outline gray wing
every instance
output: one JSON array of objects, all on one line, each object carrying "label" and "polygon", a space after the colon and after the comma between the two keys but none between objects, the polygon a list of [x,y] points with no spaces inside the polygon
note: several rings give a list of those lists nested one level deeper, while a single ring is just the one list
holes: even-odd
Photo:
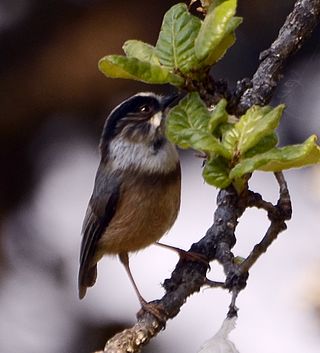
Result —
[{"label": "gray wing", "polygon": [[115,175],[110,176],[106,170],[106,167],[101,163],[97,171],[93,193],[89,202],[82,228],[82,236],[83,234],[80,253],[80,266],[78,279],[79,297],[81,299],[85,296],[87,287],[93,286],[96,280],[97,272],[97,264],[93,261],[97,250],[97,246],[98,242],[114,215],[119,197],[120,183],[120,177]]}]

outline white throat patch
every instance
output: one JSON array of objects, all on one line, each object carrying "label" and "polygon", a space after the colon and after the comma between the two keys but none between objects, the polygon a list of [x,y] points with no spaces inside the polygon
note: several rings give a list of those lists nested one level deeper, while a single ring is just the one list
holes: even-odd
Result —
[{"label": "white throat patch", "polygon": [[158,128],[160,125],[162,121],[162,113],[161,111],[157,113],[150,119],[150,123],[154,128]]},{"label": "white throat patch", "polygon": [[[133,143],[122,138],[116,138],[110,142],[109,150],[110,156],[110,165],[113,170],[125,170],[131,167],[142,172],[155,173],[162,173],[166,174],[175,170],[179,159],[176,147],[166,140],[159,150],[155,151],[152,146],[149,146],[144,143]],[[161,115],[159,119],[161,121]]]}]

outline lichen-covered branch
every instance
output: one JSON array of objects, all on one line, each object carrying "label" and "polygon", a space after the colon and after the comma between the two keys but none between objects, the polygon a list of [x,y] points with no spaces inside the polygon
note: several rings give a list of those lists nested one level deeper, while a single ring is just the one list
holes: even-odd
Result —
[{"label": "lichen-covered branch", "polygon": [[[163,326],[156,321],[153,316],[146,313],[144,317],[139,320],[132,328],[126,329],[112,337],[107,343],[103,352],[114,353],[131,353],[140,352],[142,346],[148,343],[152,337],[153,337],[161,330]],[[102,352],[95,352],[97,353],[103,353]]]}]

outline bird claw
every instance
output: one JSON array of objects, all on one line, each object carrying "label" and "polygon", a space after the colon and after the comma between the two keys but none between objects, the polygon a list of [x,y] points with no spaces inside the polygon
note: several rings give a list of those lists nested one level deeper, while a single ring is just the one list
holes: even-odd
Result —
[{"label": "bird claw", "polygon": [[157,304],[152,302],[149,303],[144,301],[142,302],[141,303],[141,308],[138,312],[137,314],[137,318],[140,319],[145,313],[146,312],[150,314],[156,318],[159,324],[160,324],[164,327],[165,327],[168,316],[165,310],[161,304]]}]

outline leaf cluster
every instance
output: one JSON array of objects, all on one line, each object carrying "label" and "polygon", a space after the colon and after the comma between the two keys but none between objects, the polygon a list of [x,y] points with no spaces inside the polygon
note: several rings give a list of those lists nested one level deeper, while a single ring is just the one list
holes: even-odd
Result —
[{"label": "leaf cluster", "polygon": [[169,83],[178,87],[183,87],[191,80],[201,80],[207,73],[211,66],[221,59],[228,49],[235,41],[235,30],[243,20],[235,16],[237,0],[211,1],[207,9],[207,14],[203,20],[189,12],[187,5],[183,3],[176,4],[165,14],[157,42],[155,46],[136,40],[129,40],[124,43],[123,48],[126,56],[118,55],[107,55],[99,61],[99,68],[107,77],[132,79],[154,84],[160,84]]},{"label": "leaf cluster", "polygon": [[284,105],[279,105],[274,108],[267,106],[253,106],[242,116],[238,119],[228,114],[226,110],[227,101],[222,99],[210,112],[197,92],[191,92],[179,104],[170,111],[167,126],[167,134],[170,140],[182,148],[189,148],[206,153],[207,159],[203,172],[203,176],[207,183],[223,189],[232,183],[240,193],[253,170],[259,170],[276,172],[286,169],[299,167],[320,162],[320,149],[316,142],[315,134],[309,138],[302,144],[280,147],[276,147],[278,140],[275,130],[278,126],[284,109]]},{"label": "leaf cluster", "polygon": [[[302,144],[277,148],[278,139],[275,131],[278,126],[284,109],[284,104],[273,108],[269,106],[253,106],[242,116],[238,119],[229,115],[226,110],[227,102],[223,99],[210,111],[197,92],[191,92],[168,114],[167,135],[170,140],[182,148],[192,148],[206,154],[206,161],[202,176],[209,183],[221,189],[233,184],[240,193],[254,170],[277,171],[318,163],[320,159],[320,149],[316,142],[316,136],[312,136]],[[188,82],[205,80],[210,67],[220,60],[235,41],[235,29],[242,23],[242,18],[235,16],[237,4],[237,0],[201,0],[203,10],[206,14],[203,20],[190,13],[186,4],[179,3],[170,8],[164,16],[158,39],[155,46],[136,40],[127,40],[122,47],[126,55],[107,55],[99,61],[99,68],[107,77],[132,79],[155,84],[167,83],[191,91]]]}]

